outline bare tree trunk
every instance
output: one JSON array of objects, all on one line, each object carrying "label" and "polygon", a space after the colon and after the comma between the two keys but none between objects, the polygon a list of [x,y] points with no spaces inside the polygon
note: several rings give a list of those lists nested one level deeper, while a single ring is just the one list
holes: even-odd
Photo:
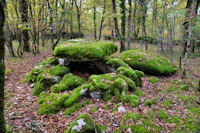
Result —
[{"label": "bare tree trunk", "polygon": [[5,19],[4,10],[2,5],[0,1],[0,21],[1,19],[0,24],[0,133],[6,133],[5,123],[4,112],[4,84],[5,70],[4,55],[5,51],[4,38],[4,34],[3,30]]},{"label": "bare tree trunk", "polygon": [[12,45],[12,41],[10,33],[10,30],[8,22],[8,16],[7,5],[5,0],[2,0],[3,6],[4,4],[5,14],[5,27],[7,40],[7,44],[10,57],[16,57],[14,53],[13,46]]},{"label": "bare tree trunk", "polygon": [[73,37],[73,4],[74,4],[73,0],[71,0],[71,11],[70,18],[71,16],[70,20],[70,24],[71,36],[70,38],[72,39]]},{"label": "bare tree trunk", "polygon": [[132,7],[132,0],[128,0],[129,7],[129,11],[128,22],[128,33],[127,37],[128,41],[128,49],[131,49],[131,21]]},{"label": "bare tree trunk", "polygon": [[121,35],[119,31],[118,20],[116,16],[115,17],[116,13],[116,1],[114,0],[112,0],[112,4],[114,17],[115,29],[116,34],[120,42],[121,46],[120,52],[121,50],[122,52],[121,48],[122,49],[123,46],[124,48],[123,44],[124,46],[123,41]]},{"label": "bare tree trunk", "polygon": [[[27,25],[28,19],[28,8],[27,1],[25,0],[20,0],[20,11],[22,15],[22,19],[21,17],[22,21],[22,23],[25,25]],[[28,31],[26,28],[23,28],[22,35],[23,35],[22,38],[24,43],[23,50],[25,52],[30,52],[29,40],[29,36]]]},{"label": "bare tree trunk", "polygon": [[81,18],[81,14],[80,10],[81,8],[82,0],[80,2],[80,9],[78,6],[77,1],[75,0],[75,5],[77,9],[77,15],[78,25],[79,33],[79,37],[81,37],[81,19],[80,16]]},{"label": "bare tree trunk", "polygon": [[135,40],[137,38],[136,33],[136,21],[135,20],[137,8],[137,0],[135,0],[134,5],[133,18],[132,31],[132,36]]},{"label": "bare tree trunk", "polygon": [[97,35],[96,24],[96,0],[94,0],[94,8],[93,6],[94,12],[94,17],[93,15],[94,23],[94,39],[97,39]]},{"label": "bare tree trunk", "polygon": [[123,52],[121,51],[125,51],[125,41],[126,27],[126,3],[125,5],[126,0],[121,0],[120,4],[121,8],[121,30],[122,36],[121,47],[120,51]]},{"label": "bare tree trunk", "polygon": [[182,78],[186,77],[186,65],[188,56],[188,52],[190,47],[191,38],[192,34],[192,28],[191,30],[192,26],[192,22],[193,14],[194,10],[195,0],[193,0],[192,10],[190,14],[189,30],[189,34],[187,42],[187,45],[185,53],[184,64],[183,69]]},{"label": "bare tree trunk", "polygon": [[49,14],[50,22],[49,21],[51,35],[51,45],[53,51],[55,47],[54,44],[53,31],[54,29],[53,24],[52,11],[51,6],[50,8],[49,0],[46,0],[47,4],[47,6]]},{"label": "bare tree trunk", "polygon": [[106,11],[106,0],[104,0],[104,4],[103,15],[101,21],[99,33],[99,39],[100,41],[101,37],[103,26],[104,18],[105,16],[104,15]]}]

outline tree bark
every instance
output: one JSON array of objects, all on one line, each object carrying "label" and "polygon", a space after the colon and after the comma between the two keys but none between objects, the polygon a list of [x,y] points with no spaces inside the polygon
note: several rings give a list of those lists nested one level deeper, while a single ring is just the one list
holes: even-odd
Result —
[{"label": "tree bark", "polygon": [[184,39],[183,50],[183,54],[184,56],[187,48],[187,40],[189,39],[187,39],[189,35],[188,30],[189,26],[188,19],[189,21],[189,16],[192,4],[192,0],[187,0],[186,10],[185,17],[185,22],[183,23],[184,29]]},{"label": "tree bark", "polygon": [[116,14],[116,1],[114,0],[112,0],[112,5],[113,9],[114,19],[115,29],[116,35],[118,38],[120,42],[121,46],[120,52],[121,50],[122,52],[122,47],[124,47],[124,46],[121,35],[119,31],[118,20]]},{"label": "tree bark", "polygon": [[72,40],[73,36],[73,4],[74,4],[73,0],[71,0],[71,11],[70,15],[71,19],[70,18],[70,23],[71,37],[70,37]]},{"label": "tree bark", "polygon": [[105,16],[104,15],[106,11],[106,0],[104,0],[103,14],[101,21],[99,32],[99,39],[100,41],[101,37],[103,26],[104,18]]},{"label": "tree bark", "polygon": [[80,8],[78,7],[77,0],[75,0],[75,4],[77,11],[77,15],[78,25],[79,33],[79,37],[81,37],[81,17],[80,19],[81,15],[81,12],[80,12],[82,0],[80,2]]},{"label": "tree bark", "polygon": [[131,20],[132,6],[132,0],[128,0],[129,8],[128,21],[128,33],[127,37],[128,41],[128,49],[131,49]]},{"label": "tree bark", "polygon": [[54,44],[53,32],[54,30],[53,23],[52,10],[49,3],[49,0],[46,0],[47,4],[47,6],[49,14],[50,22],[49,21],[51,35],[51,47],[53,51],[55,47]]},{"label": "tree bark", "polygon": [[94,8],[93,6],[94,13],[93,17],[94,21],[94,39],[97,39],[97,35],[96,24],[96,0],[94,0]]},{"label": "tree bark", "polygon": [[19,6],[20,10],[22,17],[21,16],[22,23],[26,28],[23,28],[22,35],[23,43],[24,43],[23,47],[23,51],[26,52],[30,52],[29,40],[29,36],[27,28],[29,28],[27,27],[28,17],[28,9],[27,0],[20,0],[20,5],[19,3],[20,7]]},{"label": "tree bark", "polygon": [[121,0],[120,6],[121,8],[121,31],[122,35],[121,48],[120,50],[122,51],[120,52],[125,51],[125,41],[126,27],[126,3],[125,5],[126,0]]},{"label": "tree bark", "polygon": [[7,40],[7,44],[10,57],[16,57],[14,53],[12,42],[10,31],[10,28],[8,22],[8,16],[7,5],[5,0],[2,0],[2,4],[4,5],[5,13],[5,27]]},{"label": "tree bark", "polygon": [[4,56],[5,51],[4,40],[4,34],[3,30],[5,18],[3,6],[2,5],[0,1],[0,133],[6,133],[5,123],[4,112],[4,83],[5,71]]},{"label": "tree bark", "polygon": [[136,21],[135,20],[137,8],[137,0],[135,0],[134,5],[133,18],[132,32],[132,36],[135,40],[137,38],[136,31]]},{"label": "tree bark", "polygon": [[193,2],[192,7],[192,11],[190,12],[190,16],[189,29],[189,33],[187,43],[185,54],[184,60],[184,64],[183,69],[182,78],[185,78],[186,76],[186,66],[188,55],[189,47],[190,47],[192,32],[192,28],[191,30],[192,26],[192,21],[194,8],[195,2],[195,0],[193,0],[192,4]]}]

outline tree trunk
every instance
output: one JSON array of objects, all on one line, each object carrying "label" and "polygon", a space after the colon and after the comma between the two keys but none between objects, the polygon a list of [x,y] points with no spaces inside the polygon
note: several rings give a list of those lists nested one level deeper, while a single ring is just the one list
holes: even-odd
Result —
[{"label": "tree trunk", "polygon": [[71,35],[70,37],[72,40],[73,36],[73,2],[74,4],[73,0],[71,0],[71,11],[70,18],[71,16],[70,23],[71,23],[70,25]]},{"label": "tree trunk", "polygon": [[25,28],[23,28],[22,35],[23,43],[24,43],[23,47],[23,51],[26,52],[30,52],[29,39],[28,29],[27,31],[28,26],[27,28],[28,16],[28,8],[27,1],[25,0],[20,0],[20,5],[19,3],[20,7],[19,6],[21,14],[22,18],[21,16],[22,24],[26,26],[23,27],[27,27]]},{"label": "tree trunk", "polygon": [[118,21],[116,15],[116,1],[114,0],[112,0],[112,5],[113,9],[114,19],[115,29],[116,35],[118,38],[120,42],[121,46],[120,52],[121,50],[122,52],[121,48],[122,50],[122,47],[124,47],[123,41],[122,40],[121,35],[119,31]]},{"label": "tree trunk", "polygon": [[50,22],[49,21],[51,35],[51,47],[53,51],[55,47],[54,44],[53,31],[54,29],[53,24],[52,11],[51,6],[50,8],[49,0],[46,0],[47,4],[47,6],[49,14]]},{"label": "tree trunk", "polygon": [[3,30],[5,18],[4,14],[4,10],[2,5],[0,1],[0,133],[6,133],[5,123],[4,112],[4,83],[5,71],[4,56],[5,49],[4,42],[4,34]]},{"label": "tree trunk", "polygon": [[[77,9],[77,19],[78,23],[79,35],[79,39],[81,36],[81,20],[80,19],[81,15],[80,11],[81,7],[80,7],[80,10],[76,1],[76,0],[75,1],[75,5]],[[81,6],[81,2],[80,1],[80,6]]]},{"label": "tree trunk", "polygon": [[193,5],[192,3],[193,7],[192,5],[192,11],[190,12],[190,16],[189,29],[189,33],[187,43],[185,54],[184,60],[184,64],[183,69],[182,78],[185,78],[186,76],[186,66],[188,55],[188,53],[191,41],[192,31],[192,21],[194,8],[195,2],[195,0],[193,0]]},{"label": "tree trunk", "polygon": [[185,17],[185,21],[183,25],[184,27],[184,39],[183,50],[183,54],[184,56],[187,48],[187,40],[189,39],[187,39],[189,35],[188,36],[188,32],[189,22],[188,24],[189,16],[192,4],[192,0],[187,0],[186,10]]},{"label": "tree trunk", "polygon": [[127,37],[128,41],[128,48],[130,51],[131,47],[131,21],[132,7],[132,0],[128,0],[129,7],[129,11],[128,22],[128,33]]},{"label": "tree trunk", "polygon": [[8,16],[7,5],[5,0],[2,0],[3,6],[4,4],[5,14],[5,27],[7,40],[7,44],[10,57],[16,57],[14,53],[13,46],[12,45],[12,41],[10,33],[10,30],[8,22]]},{"label": "tree trunk", "polygon": [[125,40],[126,26],[126,3],[125,5],[126,0],[121,0],[120,6],[121,8],[121,30],[122,36],[121,47],[120,51],[123,52],[121,51],[125,51]]},{"label": "tree trunk", "polygon": [[136,31],[136,21],[135,20],[137,8],[137,0],[135,0],[134,6],[133,19],[132,32],[132,36],[135,40],[137,38]]},{"label": "tree trunk", "polygon": [[93,18],[94,20],[94,39],[97,39],[97,35],[96,26],[96,1],[94,0],[94,8],[93,6],[94,12]]},{"label": "tree trunk", "polygon": [[106,9],[105,11],[106,7],[106,0],[104,0],[104,4],[103,15],[101,21],[99,32],[99,39],[100,41],[101,37],[103,27],[104,17],[106,16],[104,16]]}]

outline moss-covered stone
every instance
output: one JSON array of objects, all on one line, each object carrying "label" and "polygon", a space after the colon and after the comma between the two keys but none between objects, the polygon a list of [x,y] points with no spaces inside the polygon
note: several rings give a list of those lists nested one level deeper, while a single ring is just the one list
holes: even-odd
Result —
[{"label": "moss-covered stone", "polygon": [[36,94],[38,96],[41,92],[46,90],[46,88],[45,84],[41,83],[35,83],[33,92],[35,96]]},{"label": "moss-covered stone", "polygon": [[39,74],[45,71],[45,67],[42,65],[38,65],[40,66],[35,66],[26,76],[26,78],[28,82],[35,82],[37,78],[38,74]]},{"label": "moss-covered stone", "polygon": [[128,95],[122,96],[122,101],[125,103],[129,103],[129,105],[133,107],[137,107],[139,105],[140,101],[139,97],[133,94]]},{"label": "moss-covered stone", "polygon": [[69,72],[69,68],[61,65],[57,65],[53,67],[49,70],[50,75],[51,74],[52,75],[59,76],[63,76]]},{"label": "moss-covered stone", "polygon": [[104,58],[106,65],[109,65],[115,68],[116,69],[121,66],[125,67],[129,67],[127,68],[131,67],[123,61],[121,60],[123,59],[117,58],[112,58],[108,56],[107,56]]},{"label": "moss-covered stone", "polygon": [[151,106],[153,104],[151,100],[150,99],[146,99],[144,103],[146,106]]},{"label": "moss-covered stone", "polygon": [[148,74],[157,75],[170,75],[176,72],[176,67],[170,60],[163,56],[149,51],[133,50],[130,50],[122,52],[120,57],[125,63],[129,64],[132,68],[140,70]]},{"label": "moss-covered stone", "polygon": [[64,133],[75,133],[79,132],[84,133],[91,133],[95,132],[95,127],[94,122],[91,116],[85,113],[83,113],[81,114],[69,124],[67,129],[66,129]]},{"label": "moss-covered stone", "polygon": [[48,71],[45,71],[41,73],[37,76],[36,82],[38,83],[42,83],[46,85],[49,85],[60,82],[61,79],[60,76],[51,75]]},{"label": "moss-covered stone", "polygon": [[78,101],[79,98],[87,92],[90,86],[89,84],[86,84],[82,85],[73,90],[72,94],[70,96],[64,103],[65,107],[70,107],[71,106]]},{"label": "moss-covered stone", "polygon": [[137,88],[134,90],[134,94],[138,96],[143,96],[144,94],[142,90]]},{"label": "moss-covered stone", "polygon": [[53,56],[54,57],[49,57],[43,60],[37,64],[37,66],[44,65],[42,66],[49,67],[51,65],[57,65],[58,64],[58,60]]},{"label": "moss-covered stone", "polygon": [[67,108],[66,109],[64,113],[64,115],[69,115],[74,112],[81,108],[81,104],[79,103],[74,103],[73,105]]},{"label": "moss-covered stone", "polygon": [[79,77],[72,74],[73,73],[68,73],[70,74],[65,75],[62,79],[60,83],[58,85],[57,90],[54,90],[54,92],[63,92],[63,91],[75,88],[79,86],[85,82],[84,78]]},{"label": "moss-covered stone", "polygon": [[123,67],[122,66],[117,69],[117,74],[121,74],[126,76],[131,79],[136,83],[136,86],[142,86],[141,79],[144,75],[145,74],[141,71],[131,69],[133,68]]},{"label": "moss-covered stone", "polygon": [[111,42],[102,41],[98,42],[91,42],[67,41],[66,44],[63,44],[57,45],[54,51],[54,55],[56,56],[63,57],[70,59],[72,61],[76,60],[80,61],[87,60],[91,60],[103,58],[103,57],[114,53],[117,52],[118,47],[113,43]]},{"label": "moss-covered stone", "polygon": [[50,114],[54,114],[61,109],[64,105],[64,101],[69,98],[69,95],[67,94],[58,94],[52,93],[50,94],[46,93],[42,93],[39,95],[38,104],[40,104],[39,109],[39,111],[38,109],[40,115],[46,114],[46,113]]}]

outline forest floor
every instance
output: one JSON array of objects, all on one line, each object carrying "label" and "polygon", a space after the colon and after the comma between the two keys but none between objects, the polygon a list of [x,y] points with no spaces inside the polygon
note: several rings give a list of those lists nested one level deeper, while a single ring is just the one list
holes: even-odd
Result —
[{"label": "forest floor", "polygon": [[[90,101],[90,104],[89,104],[68,116],[63,115],[64,109],[55,114],[47,114],[40,116],[37,110],[38,105],[37,103],[38,97],[33,95],[33,90],[27,82],[25,76],[34,66],[38,61],[51,56],[51,51],[46,50],[36,55],[28,53],[24,54],[22,58],[6,58],[5,96],[5,116],[7,127],[10,131],[23,132],[63,133],[67,126],[67,124],[81,113],[85,112],[91,115],[94,119],[96,123],[107,126],[107,131],[112,132],[120,128],[120,130],[130,132],[130,128],[126,125],[135,125],[135,132],[144,131],[149,128],[154,132],[164,131],[178,130],[191,131],[200,127],[200,92],[197,92],[198,81],[200,80],[200,57],[192,58],[188,59],[187,72],[187,78],[181,79],[180,72],[170,77],[157,77],[161,80],[155,83],[151,83],[152,76],[147,75],[143,79],[143,87],[139,88],[144,92],[144,95],[140,97],[141,102],[137,108],[133,108],[127,104],[120,103],[125,107],[127,113],[119,113],[117,110],[118,104],[113,103],[113,99],[106,102],[100,99],[81,98]],[[154,102],[151,106],[145,105],[144,102],[146,99],[150,99]]]}]

